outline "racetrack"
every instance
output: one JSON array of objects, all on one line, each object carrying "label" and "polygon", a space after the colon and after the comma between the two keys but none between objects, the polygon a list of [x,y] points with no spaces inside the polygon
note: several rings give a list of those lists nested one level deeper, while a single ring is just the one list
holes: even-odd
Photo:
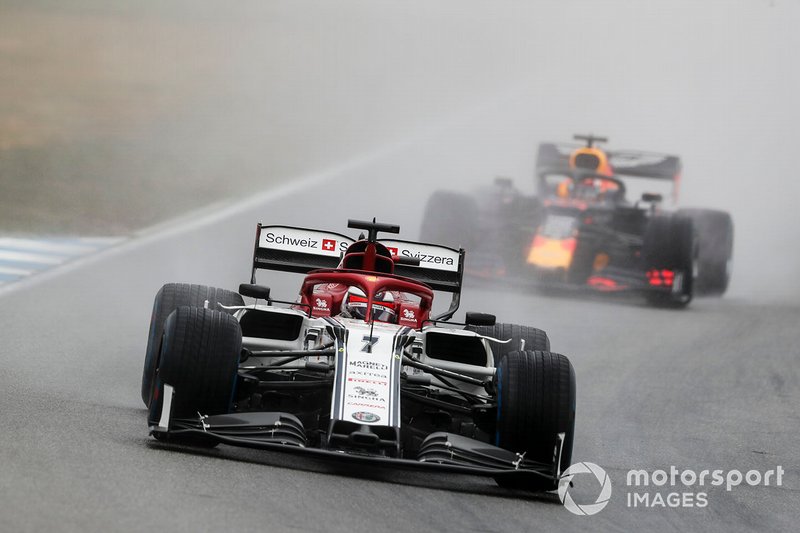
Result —
[{"label": "racetrack", "polygon": [[[190,2],[170,4],[166,37],[144,24],[126,32],[134,68],[169,45],[199,51],[203,68],[172,70],[184,56],[168,52],[164,70],[143,68],[155,77],[200,91],[192,99],[177,89],[141,93],[160,105],[143,107],[158,118],[140,130],[149,143],[180,154],[176,180],[183,187],[241,172],[287,182],[286,187],[239,203],[219,203],[136,235],[124,245],[0,291],[0,531],[527,531],[536,529],[597,530],[797,530],[800,453],[797,445],[800,396],[800,289],[794,146],[800,72],[783,57],[797,46],[797,6],[783,2],[664,2],[648,10],[633,0],[609,2],[408,2],[342,2],[334,8],[319,2],[239,3],[241,11],[213,2],[184,18]],[[423,202],[434,187],[470,188],[503,173],[528,186],[535,144],[590,130],[611,137],[610,147],[676,152],[684,156],[683,194],[687,203],[732,210],[737,227],[734,274],[730,295],[718,300],[697,300],[685,311],[654,310],[636,302],[560,298],[467,284],[461,309],[496,313],[499,319],[546,328],[555,350],[569,355],[577,371],[578,399],[574,461],[592,461],[607,470],[614,486],[609,506],[593,517],[572,516],[555,497],[505,493],[481,478],[346,469],[314,460],[221,447],[211,452],[163,447],[148,436],[139,385],[153,296],[163,282],[180,281],[234,288],[248,280],[255,222],[295,224],[347,233],[346,218],[372,218],[402,225],[404,238],[416,239]],[[627,471],[666,469],[785,470],[782,487],[707,487],[707,508],[627,508]],[[126,44],[113,24],[97,47],[138,92],[139,81],[107,44]],[[258,280],[272,286],[275,297],[292,298],[300,278],[262,273]],[[86,0],[119,20],[136,19],[143,8]],[[575,499],[591,503],[600,489],[591,480],[576,478]],[[76,98],[63,84],[51,83],[44,95],[95,105],[95,98]],[[137,129],[139,123],[111,117],[99,136]],[[105,93],[117,95],[123,84],[109,83]],[[196,30],[209,36],[196,49]],[[586,50],[602,61],[584,62]],[[108,109],[126,109],[112,98]],[[0,50],[17,46],[5,38]],[[29,81],[14,87],[26,93]]]},{"label": "racetrack", "polygon": [[[248,279],[254,222],[261,219],[342,229],[347,212],[328,213],[321,209],[328,202],[337,203],[374,168],[367,167],[341,176],[325,198],[312,198],[304,191],[237,211],[223,221],[212,217],[146,235],[67,272],[3,295],[2,437],[0,531],[174,530],[187,531],[253,530],[364,531],[388,530],[525,531],[537,526],[623,530],[639,529],[788,530],[796,528],[799,454],[796,446],[798,385],[797,306],[750,303],[744,299],[699,300],[686,311],[653,310],[635,302],[580,301],[468,286],[462,309],[495,312],[501,320],[535,324],[549,331],[555,351],[571,355],[578,377],[578,417],[574,461],[594,461],[609,471],[615,491],[608,507],[593,518],[572,516],[551,496],[508,495],[484,479],[387,472],[350,472],[318,461],[230,448],[206,452],[166,448],[149,438],[138,390],[152,296],[164,281],[184,281],[232,287]],[[785,469],[782,487],[708,487],[708,506],[701,509],[627,509],[624,483],[626,470],[668,468],[671,464],[679,468]],[[277,295],[290,296],[294,287],[286,279],[262,274],[260,280],[273,286]],[[387,220],[404,222],[400,208],[386,209]],[[304,205],[319,216],[296,212],[295,205]],[[594,498],[591,482],[577,487]],[[366,216],[363,206],[351,214]]]}]

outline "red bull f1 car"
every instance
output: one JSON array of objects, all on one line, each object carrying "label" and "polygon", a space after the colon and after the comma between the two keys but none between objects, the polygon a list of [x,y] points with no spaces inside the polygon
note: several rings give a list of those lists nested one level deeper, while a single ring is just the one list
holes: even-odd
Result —
[{"label": "red bull f1 car", "polygon": [[[502,486],[536,491],[555,489],[562,471],[570,464],[575,422],[575,373],[567,357],[551,352],[546,332],[532,327],[496,323],[493,315],[467,312],[464,324],[450,321],[459,306],[465,250],[424,243],[378,238],[378,232],[398,233],[400,227],[373,222],[349,221],[349,227],[367,232],[357,240],[338,233],[285,226],[257,226],[251,281],[240,286],[238,292],[198,285],[172,283],[164,285],[155,296],[142,380],[142,397],[147,408],[150,432],[157,440],[193,446],[233,445],[322,457],[342,462],[488,476]],[[256,274],[263,269],[304,274],[296,301],[273,300],[270,289],[257,283]],[[433,315],[434,292],[451,293],[449,308]]]},{"label": "red bull f1 car", "polygon": [[422,223],[422,238],[453,245],[463,245],[471,252],[467,273],[475,276],[523,281],[550,288],[579,289],[601,292],[643,292],[652,304],[670,307],[684,307],[697,295],[722,295],[726,290],[730,280],[733,243],[733,222],[728,212],[708,209],[680,209],[671,213],[662,209],[663,194],[644,191],[633,201],[629,189],[645,184],[670,184],[672,202],[676,201],[682,163],[677,156],[631,151],[606,151],[595,144],[608,141],[601,137],[576,135],[583,145],[544,143],[539,146],[536,168],[537,190],[533,197],[522,194],[509,179],[498,178],[493,185],[474,194],[446,191],[436,191],[428,201]]}]

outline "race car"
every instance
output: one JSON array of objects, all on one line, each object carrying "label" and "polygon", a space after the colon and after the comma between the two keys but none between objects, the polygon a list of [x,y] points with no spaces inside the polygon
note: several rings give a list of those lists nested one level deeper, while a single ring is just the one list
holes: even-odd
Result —
[{"label": "race car", "polygon": [[[464,323],[451,322],[460,302],[465,251],[432,244],[378,238],[379,233],[398,233],[400,226],[351,220],[348,227],[368,232],[357,240],[338,233],[287,226],[257,226],[251,281],[240,285],[238,292],[199,285],[168,283],[155,296],[142,378],[142,397],[147,408],[150,434],[158,440],[193,446],[233,445],[323,457],[342,462],[488,476],[504,487],[534,491],[555,490],[562,471],[570,465],[575,425],[575,372],[567,357],[550,351],[548,334],[534,327],[497,323],[494,315],[468,312]],[[261,269],[305,274],[296,301],[273,300],[269,287],[258,284],[255,276]],[[437,315],[433,311],[434,293],[450,293],[449,307]],[[243,297],[255,299],[246,305]]]},{"label": "race car", "polygon": [[634,200],[628,198],[628,190],[635,186],[669,184],[673,203],[677,201],[681,162],[678,156],[632,151],[607,151],[596,146],[608,140],[591,135],[575,135],[584,145],[540,143],[536,164],[537,188],[535,196],[526,196],[507,178],[498,178],[493,185],[474,194],[436,190],[427,203],[421,228],[421,237],[450,245],[465,245],[471,252],[467,273],[480,277],[503,278],[550,288],[577,289],[604,292],[643,292],[651,304],[668,307],[685,307],[695,295],[722,295],[727,289],[731,274],[733,243],[733,221],[727,212],[709,209],[679,209],[672,213],[662,209],[663,194],[645,190]]}]

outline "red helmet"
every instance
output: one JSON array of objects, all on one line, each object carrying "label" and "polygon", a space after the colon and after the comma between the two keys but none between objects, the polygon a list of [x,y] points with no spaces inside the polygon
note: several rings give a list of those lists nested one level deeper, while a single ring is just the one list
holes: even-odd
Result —
[{"label": "red helmet", "polygon": [[[362,290],[355,287],[350,287],[342,303],[341,311],[341,315],[346,318],[367,319],[367,312],[368,300],[365,294]],[[394,307],[394,298],[392,294],[388,292],[382,292],[376,294],[372,304],[372,320],[383,322],[396,323],[397,319],[396,313]]]}]

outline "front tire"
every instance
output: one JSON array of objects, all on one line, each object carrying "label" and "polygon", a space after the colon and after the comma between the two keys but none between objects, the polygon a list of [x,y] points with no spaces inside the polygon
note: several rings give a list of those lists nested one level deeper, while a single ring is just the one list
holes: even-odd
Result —
[{"label": "front tire", "polygon": [[196,418],[198,414],[209,415],[229,413],[232,405],[242,342],[242,334],[237,320],[228,313],[197,307],[181,306],[172,312],[164,323],[164,329],[155,377],[155,383],[149,418],[151,425],[156,424],[160,418],[165,384],[174,387],[170,418]]},{"label": "front tire", "polygon": [[[526,351],[509,352],[498,364],[496,377],[497,391],[497,426],[495,440],[497,446],[516,453],[525,454],[524,458],[551,465],[554,460],[559,432],[564,434],[558,471],[563,471],[570,466],[573,446],[576,403],[576,389],[574,369],[566,356],[546,351]],[[511,488],[524,488],[534,490],[554,490],[558,481],[542,480],[540,484],[522,486],[515,480],[496,479],[499,485]]]},{"label": "front tire", "polygon": [[149,407],[152,399],[158,355],[164,329],[164,324],[168,316],[180,306],[203,307],[208,300],[208,309],[219,310],[218,303],[228,306],[240,306],[244,305],[241,295],[232,291],[202,285],[179,283],[167,283],[157,292],[154,302],[151,318],[144,364],[141,393],[144,404]]},{"label": "front tire", "polygon": [[676,213],[692,219],[698,238],[698,274],[695,284],[695,291],[697,295],[714,296],[720,296],[726,292],[731,277],[734,233],[733,221],[729,213],[722,211],[707,209],[681,209]]}]

